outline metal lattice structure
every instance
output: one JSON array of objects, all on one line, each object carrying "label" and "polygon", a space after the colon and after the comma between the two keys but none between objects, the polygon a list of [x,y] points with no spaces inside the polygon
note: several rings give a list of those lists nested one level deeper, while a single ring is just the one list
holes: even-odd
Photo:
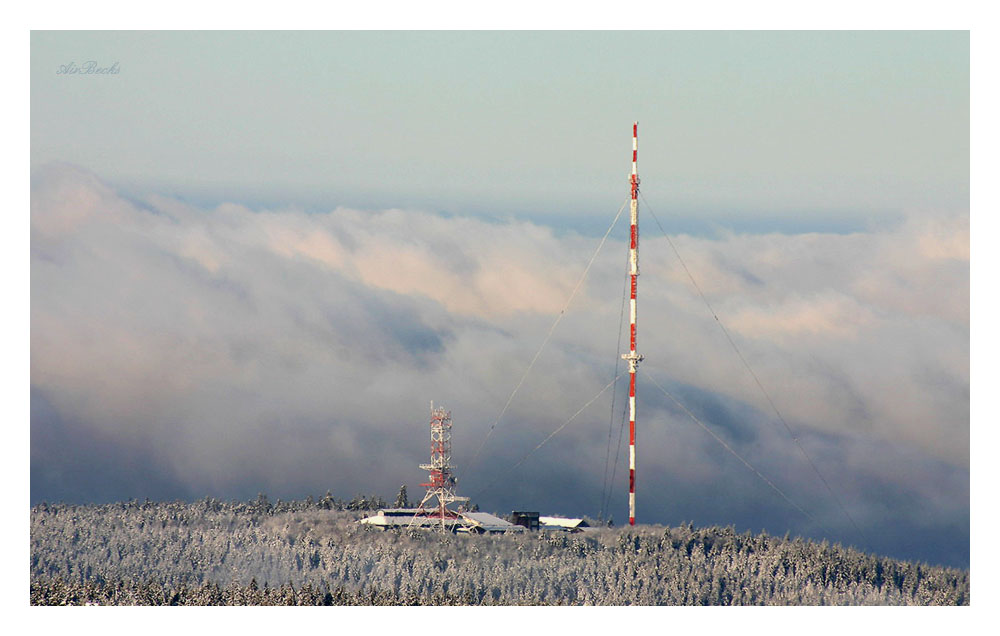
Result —
[{"label": "metal lattice structure", "polygon": [[[427,488],[426,493],[418,507],[421,511],[420,516],[439,518],[441,529],[445,528],[447,522],[456,518],[457,514],[447,508],[448,504],[455,502],[467,502],[469,498],[455,495],[455,489],[457,480],[453,474],[453,467],[451,463],[451,430],[452,426],[451,413],[442,408],[436,408],[431,403],[430,431],[431,451],[429,464],[423,464],[419,467],[430,472],[428,482],[420,485]],[[436,499],[436,507],[429,509],[426,505]]]}]

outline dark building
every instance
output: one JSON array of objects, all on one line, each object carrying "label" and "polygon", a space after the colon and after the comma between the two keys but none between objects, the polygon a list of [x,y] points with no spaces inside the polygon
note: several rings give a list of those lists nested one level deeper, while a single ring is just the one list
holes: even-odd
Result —
[{"label": "dark building", "polygon": [[510,518],[511,523],[527,528],[529,530],[538,530],[540,527],[540,520],[539,522],[540,512],[512,511]]}]

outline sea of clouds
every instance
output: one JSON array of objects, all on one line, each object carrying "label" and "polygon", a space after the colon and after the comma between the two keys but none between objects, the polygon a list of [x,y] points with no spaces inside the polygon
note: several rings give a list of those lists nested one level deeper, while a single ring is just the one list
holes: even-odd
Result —
[{"label": "sea of clouds", "polygon": [[[277,496],[376,493],[391,499],[402,483],[419,495],[428,448],[428,409],[431,399],[452,411],[460,490],[488,510],[530,509],[573,515],[597,515],[612,471],[611,513],[619,524],[625,517],[627,473],[620,433],[624,378],[604,394],[546,444],[512,468],[614,378],[619,353],[627,226],[619,223],[502,419],[497,417],[570,295],[600,240],[514,219],[504,222],[410,210],[304,212],[296,209],[251,209],[235,202],[204,209],[170,197],[127,198],[88,171],[66,163],[33,169],[31,203],[31,499],[87,502],[124,499]],[[640,261],[639,351],[647,357],[640,367],[638,494],[640,521],[674,524],[684,520],[830,538],[888,554],[960,565],[969,563],[969,215],[961,212],[906,214],[900,222],[855,233],[672,235],[687,271],[658,227],[644,219]],[[663,386],[811,516],[790,506],[653,386]],[[739,358],[743,355],[798,440],[790,435]],[[739,350],[737,354],[687,275],[689,270]],[[669,232],[670,215],[656,211]]]}]

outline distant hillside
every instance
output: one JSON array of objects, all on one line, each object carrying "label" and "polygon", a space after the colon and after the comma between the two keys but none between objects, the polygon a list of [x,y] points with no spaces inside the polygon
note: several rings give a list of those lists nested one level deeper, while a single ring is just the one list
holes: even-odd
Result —
[{"label": "distant hillside", "polygon": [[253,502],[125,503],[95,506],[41,505],[31,508],[31,604],[199,604],[405,605],[416,604],[505,605],[770,605],[968,605],[969,571],[897,561],[823,543],[761,535],[739,534],[728,528],[642,526],[574,534],[555,533],[485,536],[445,535],[416,530],[382,532],[355,524],[363,509],[385,505],[379,498],[360,498],[344,503],[328,496],[319,500],[269,503],[264,496]]}]

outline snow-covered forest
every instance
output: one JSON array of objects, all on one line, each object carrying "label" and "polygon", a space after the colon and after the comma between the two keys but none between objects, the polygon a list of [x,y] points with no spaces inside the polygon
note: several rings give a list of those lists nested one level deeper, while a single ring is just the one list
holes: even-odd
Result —
[{"label": "snow-covered forest", "polygon": [[362,605],[458,604],[463,605],[758,605],[773,604],[792,605],[969,605],[969,571],[880,558],[848,548],[794,538],[736,533],[731,527],[639,526],[632,528],[602,528],[578,534],[540,532],[506,535],[454,535],[416,530],[383,532],[354,523],[367,510],[387,505],[380,497],[360,497],[344,502],[327,495],[321,499],[270,503],[264,495],[251,502],[131,502],[101,505],[40,504],[31,509],[31,604]]}]

